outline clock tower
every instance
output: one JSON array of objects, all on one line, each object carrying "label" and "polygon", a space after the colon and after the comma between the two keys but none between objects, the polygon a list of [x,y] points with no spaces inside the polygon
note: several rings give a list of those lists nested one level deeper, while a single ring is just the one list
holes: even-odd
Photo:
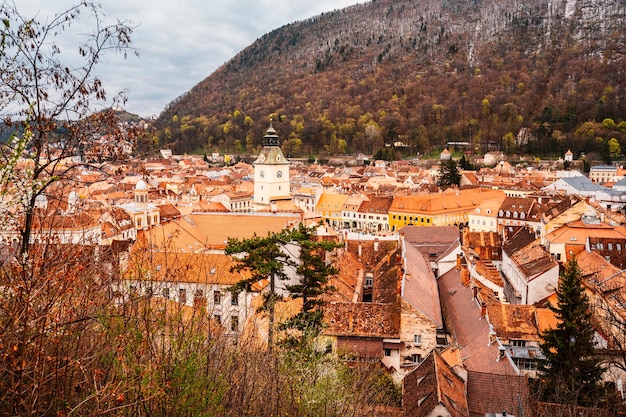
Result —
[{"label": "clock tower", "polygon": [[261,205],[269,205],[272,199],[290,197],[289,161],[285,158],[281,150],[279,140],[275,130],[270,121],[270,125],[263,140],[263,148],[255,162],[253,162],[254,170],[254,203]]}]

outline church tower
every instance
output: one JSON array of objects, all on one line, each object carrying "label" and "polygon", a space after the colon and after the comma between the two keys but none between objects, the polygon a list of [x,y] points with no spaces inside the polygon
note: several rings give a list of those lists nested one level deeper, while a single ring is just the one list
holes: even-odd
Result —
[{"label": "church tower", "polygon": [[254,170],[254,203],[261,205],[269,205],[273,199],[289,197],[290,195],[289,161],[285,158],[281,150],[279,140],[275,130],[270,121],[270,126],[267,131],[263,141],[263,148],[255,162],[253,162]]}]

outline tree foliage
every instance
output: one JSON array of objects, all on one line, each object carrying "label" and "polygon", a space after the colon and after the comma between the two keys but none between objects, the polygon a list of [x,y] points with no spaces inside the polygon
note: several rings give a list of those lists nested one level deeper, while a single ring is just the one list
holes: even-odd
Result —
[{"label": "tree foliage", "polygon": [[461,178],[456,161],[451,158],[441,162],[437,184],[442,187],[447,187],[455,185],[458,186]]},{"label": "tree foliage", "polygon": [[541,398],[545,401],[577,406],[597,406],[604,397],[604,388],[602,384],[603,369],[600,364],[600,360],[596,354],[594,339],[594,330],[591,323],[591,312],[588,298],[585,293],[581,279],[582,273],[574,256],[567,263],[561,276],[557,292],[557,305],[549,308],[554,312],[558,322],[556,328],[547,330],[541,334],[542,341],[540,345],[541,351],[545,358],[539,362],[539,369],[541,382],[539,387]]},{"label": "tree foliage", "polygon": [[[161,142],[173,146],[181,153],[203,148],[211,136],[213,145],[232,150],[234,141],[250,134],[256,147],[261,143],[268,114],[273,113],[285,116],[275,120],[275,125],[288,139],[293,135],[302,140],[302,155],[339,152],[375,154],[381,147],[401,141],[408,145],[407,153],[428,153],[450,141],[469,141],[474,151],[485,152],[499,145],[504,152],[521,152],[552,156],[561,155],[570,147],[575,154],[595,152],[594,137],[616,138],[623,150],[625,146],[623,80],[617,75],[624,72],[621,46],[624,36],[619,24],[604,26],[605,45],[595,42],[599,35],[589,29],[600,26],[578,17],[548,29],[545,9],[528,7],[522,12],[511,9],[511,3],[490,1],[478,3],[442,3],[435,14],[425,2],[401,1],[391,7],[383,2],[371,2],[284,26],[261,37],[179,99],[169,104],[157,122],[162,135]],[[189,138],[181,132],[181,123],[171,122],[174,114],[208,117],[209,123]],[[233,108],[250,117],[255,123],[225,132],[219,127],[232,120]],[[486,16],[492,17],[481,24],[494,30],[470,45],[460,40],[472,38],[475,24]],[[623,12],[600,5],[602,11],[597,14],[623,23]],[[527,129],[529,140],[528,144],[512,145],[521,127]],[[594,136],[580,135],[576,132],[587,123],[597,124]],[[539,42],[547,32],[557,34],[547,42]],[[592,56],[611,54],[612,59],[598,60]],[[173,133],[168,142],[164,137],[166,127]]]},{"label": "tree foliage", "polygon": [[280,233],[272,233],[265,237],[254,236],[246,239],[229,239],[224,253],[232,256],[236,263],[232,270],[247,272],[250,276],[231,287],[231,291],[251,290],[253,285],[269,282],[269,289],[264,296],[264,308],[269,314],[268,346],[272,350],[274,343],[274,311],[276,302],[281,298],[277,286],[280,282],[290,279],[289,271],[294,271],[297,280],[285,284],[284,288],[292,298],[302,298],[302,311],[283,325],[305,331],[318,332],[321,327],[321,312],[320,307],[324,305],[323,295],[333,291],[333,288],[327,285],[330,277],[338,272],[334,266],[326,262],[326,253],[336,248],[338,244],[332,241],[325,241],[315,236],[315,227],[307,227],[301,224],[297,228],[284,230]]}]

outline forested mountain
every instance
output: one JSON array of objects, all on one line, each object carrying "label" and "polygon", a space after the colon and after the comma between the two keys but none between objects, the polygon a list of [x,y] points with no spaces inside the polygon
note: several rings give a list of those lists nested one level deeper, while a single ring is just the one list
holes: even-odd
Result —
[{"label": "forested mountain", "polygon": [[[449,141],[468,141],[478,151],[499,148],[507,152],[519,151],[557,155],[570,148],[575,152],[608,152],[608,141],[615,137],[624,149],[626,145],[626,103],[624,99],[626,76],[626,0],[375,0],[283,26],[263,36],[178,99],[169,104],[157,121],[160,146],[172,146],[177,152],[254,152],[259,146],[271,115],[283,142],[283,151],[291,157],[322,153],[374,152],[385,144],[399,142],[409,145],[406,151],[422,153],[441,148]],[[530,142],[521,146],[515,139],[524,127]]]}]

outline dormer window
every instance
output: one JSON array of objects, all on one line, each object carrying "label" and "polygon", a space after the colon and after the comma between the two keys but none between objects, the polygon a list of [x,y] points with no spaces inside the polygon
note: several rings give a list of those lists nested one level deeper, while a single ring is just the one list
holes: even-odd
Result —
[{"label": "dormer window", "polygon": [[500,217],[504,216],[504,213],[501,209],[498,214]]},{"label": "dormer window", "polygon": [[520,216],[521,219],[524,219],[525,217],[525,213],[521,213]]}]

